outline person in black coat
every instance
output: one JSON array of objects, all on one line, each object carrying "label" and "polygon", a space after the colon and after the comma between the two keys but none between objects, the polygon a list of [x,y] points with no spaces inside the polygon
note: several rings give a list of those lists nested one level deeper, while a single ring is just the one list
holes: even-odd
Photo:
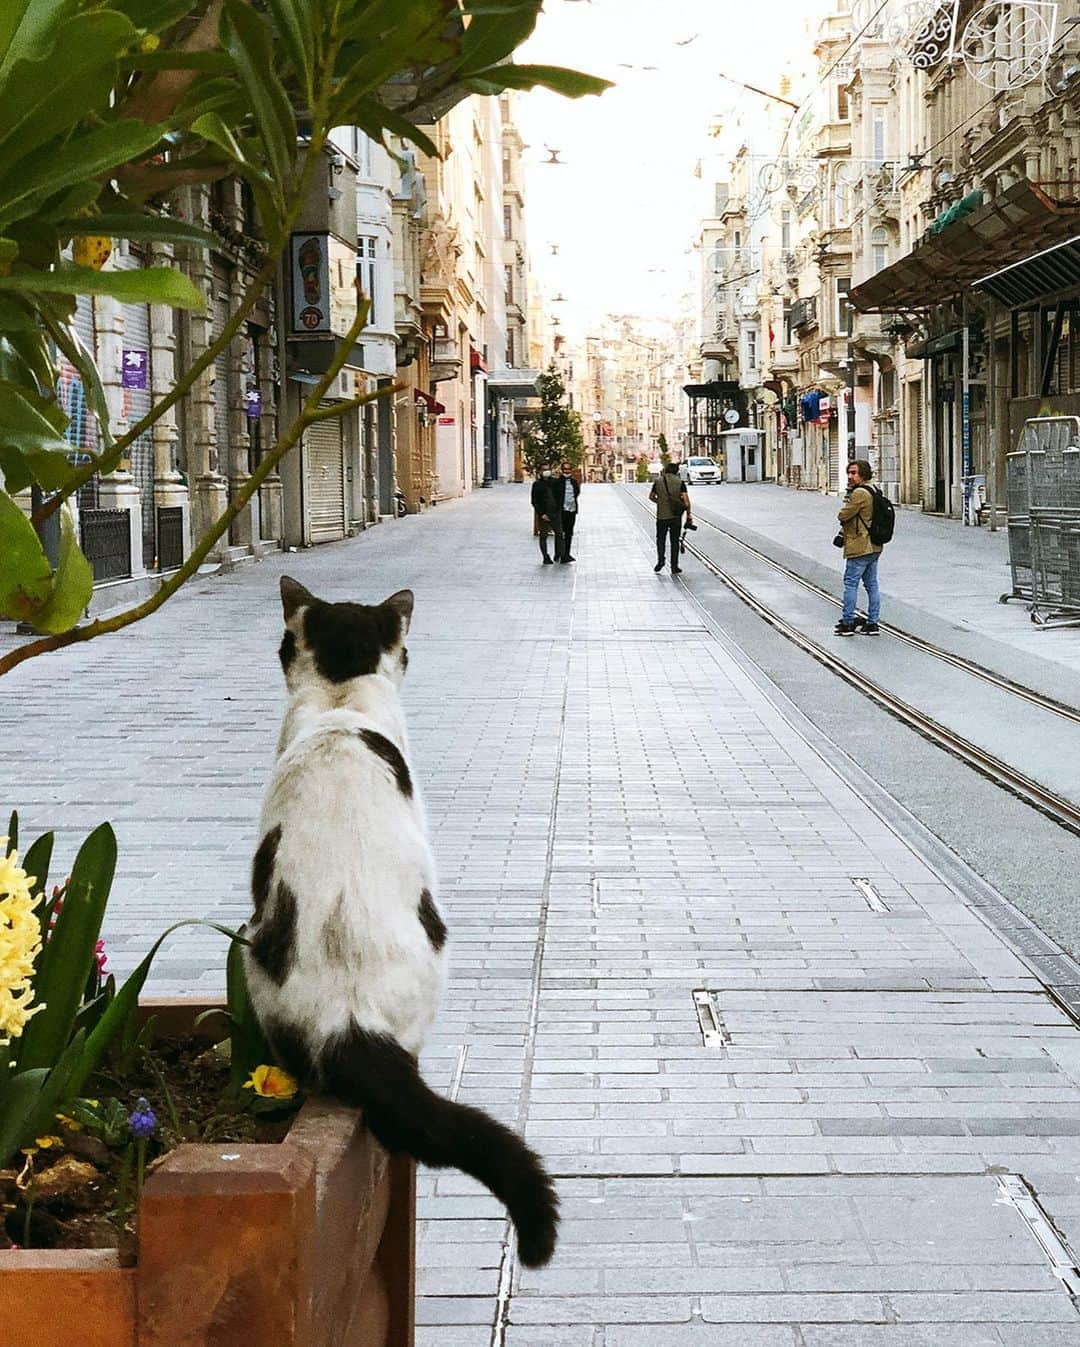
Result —
[{"label": "person in black coat", "polygon": [[539,523],[539,543],[544,565],[554,564],[548,552],[548,538],[551,533],[555,533],[555,545],[556,559],[562,561],[563,551],[562,515],[550,468],[544,467],[532,485],[531,502]]},{"label": "person in black coat", "polygon": [[573,476],[573,466],[565,460],[552,478],[556,504],[561,520],[562,545],[558,552],[557,558],[560,562],[569,563],[575,560],[570,551],[575,526],[578,515],[578,500],[581,488],[579,483]]}]

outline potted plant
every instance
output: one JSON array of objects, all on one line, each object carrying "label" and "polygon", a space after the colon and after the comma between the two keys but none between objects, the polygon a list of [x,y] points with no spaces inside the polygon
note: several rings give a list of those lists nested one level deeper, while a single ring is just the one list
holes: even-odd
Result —
[{"label": "potted plant", "polygon": [[34,841],[19,864],[16,815],[0,848],[0,1055],[0,1191],[4,1216],[0,1255],[0,1338],[47,1347],[78,1341],[112,1347],[197,1343],[372,1344],[405,1347],[412,1342],[414,1185],[412,1162],[391,1158],[369,1137],[357,1112],[321,1100],[299,1101],[295,1084],[274,1062],[248,1006],[239,951],[242,937],[230,933],[226,1001],[214,1006],[139,998],[163,935],[122,986],[108,973],[100,930],[116,860],[115,835],[105,824],[85,840],[64,883],[47,892],[52,835]]}]

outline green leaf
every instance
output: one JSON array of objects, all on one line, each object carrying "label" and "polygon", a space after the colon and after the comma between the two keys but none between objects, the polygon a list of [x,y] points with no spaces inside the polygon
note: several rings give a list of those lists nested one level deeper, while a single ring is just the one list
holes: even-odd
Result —
[{"label": "green leaf", "polygon": [[206,112],[191,123],[190,130],[195,134],[224,150],[229,157],[238,163],[243,161],[246,156],[231,129],[220,115],[214,112]]},{"label": "green leaf", "polygon": [[31,1144],[36,1137],[52,1130],[56,1112],[77,1093],[71,1086],[85,1045],[85,1031],[80,1030],[59,1058],[56,1064],[48,1073],[33,1105],[24,1116],[15,1146]]},{"label": "green leaf", "polygon": [[159,142],[166,128],[129,120],[116,122],[73,136],[59,149],[49,144],[11,166],[0,180],[0,220],[13,221],[29,215],[50,197],[63,189],[108,172],[148,154]]},{"label": "green leaf", "polygon": [[12,66],[0,92],[6,112],[0,130],[0,174],[6,173],[12,163],[25,157],[47,143],[56,149],[91,109],[107,109],[116,76],[116,59],[136,37],[136,30],[124,16],[108,11],[78,15],[57,32],[51,48],[36,60],[22,60]]},{"label": "green leaf", "polygon": [[83,843],[74,862],[65,899],[50,939],[41,955],[34,983],[34,1000],[45,1007],[28,1022],[19,1044],[17,1060],[19,1070],[51,1066],[59,1060],[69,1040],[91,966],[115,870],[117,838],[107,822],[93,831]]},{"label": "green leaf", "polygon": [[41,319],[52,340],[77,371],[81,380],[88,407],[96,418],[103,445],[108,448],[112,441],[109,423],[109,407],[96,363],[91,353],[86,350],[73,327],[50,312],[44,310]]},{"label": "green leaf", "polygon": [[77,1094],[95,1069],[116,1034],[121,1031],[137,1007],[139,997],[149,974],[154,958],[165,940],[175,931],[186,926],[205,926],[218,931],[234,941],[244,939],[238,933],[216,923],[198,919],[185,919],[167,928],[155,942],[148,953],[120,988],[89,1036],[71,1085],[71,1093]]},{"label": "green leaf", "polygon": [[227,1003],[230,1020],[230,1086],[237,1095],[256,1066],[275,1060],[265,1036],[254,1013],[247,987],[242,945],[235,941],[229,948],[226,964]]},{"label": "green leaf", "polygon": [[33,481],[38,481],[48,490],[55,490],[65,483],[71,471],[67,456],[71,447],[61,434],[68,420],[55,405],[46,403],[36,392],[7,380],[0,380],[0,467],[4,471],[6,489],[10,492],[22,490]]},{"label": "green leaf", "polygon": [[288,54],[291,65],[299,80],[309,107],[315,103],[314,73],[315,51],[315,38],[312,23],[311,5],[303,0],[268,0],[268,6],[274,19],[278,36]]},{"label": "green leaf", "polygon": [[17,811],[13,810],[10,815],[8,828],[6,836],[8,852],[16,851],[18,847],[18,834],[19,824]]},{"label": "green leaf", "polygon": [[5,0],[0,6],[0,78],[4,77],[12,65],[19,60],[35,59],[47,51],[56,32],[72,19],[80,7],[80,0]]},{"label": "green leaf", "polygon": [[12,1156],[27,1135],[27,1122],[33,1115],[40,1100],[44,1084],[49,1074],[48,1070],[42,1068],[9,1075],[0,1091],[0,1166],[4,1165]]},{"label": "green leaf", "polygon": [[49,832],[34,840],[22,860],[22,868],[26,871],[31,883],[32,893],[44,892],[47,885],[49,869],[51,862],[55,836],[53,832]]},{"label": "green leaf", "polygon": [[64,264],[49,272],[16,271],[7,276],[0,276],[0,291],[14,291],[28,294],[55,293],[72,294],[106,294],[127,303],[158,303],[180,308],[201,309],[205,307],[205,299],[188,277],[178,270],[166,267],[97,271],[92,268]]},{"label": "green leaf", "polygon": [[437,158],[439,154],[437,146],[422,130],[398,113],[381,105],[373,98],[364,97],[349,108],[351,123],[357,125],[375,140],[384,140],[383,132],[388,132],[414,144],[425,153]]},{"label": "green leaf", "polygon": [[474,80],[501,89],[505,88],[523,90],[541,87],[571,98],[600,94],[613,86],[612,82],[574,70],[542,65],[526,65],[504,64],[474,72],[465,83],[469,84]]},{"label": "green leaf", "polygon": [[154,34],[161,34],[192,12],[192,0],[110,0],[110,7],[125,13],[141,30]]},{"label": "green leaf", "polygon": [[225,44],[249,97],[262,143],[265,150],[275,185],[284,184],[295,151],[296,126],[288,100],[274,67],[272,33],[262,18],[241,0],[226,0],[227,27],[225,33]]},{"label": "green leaf", "polygon": [[148,214],[133,211],[125,214],[107,213],[55,221],[53,226],[62,237],[91,236],[99,235],[125,239],[187,244],[203,248],[220,247],[222,242],[213,231],[203,226],[166,215]]},{"label": "green leaf", "polygon": [[484,70],[509,56],[533,32],[542,7],[542,0],[520,0],[509,12],[491,14],[472,10],[472,19],[465,32],[460,70],[462,74],[471,74]]},{"label": "green leaf", "polygon": [[52,587],[51,568],[33,525],[16,502],[5,492],[0,492],[0,615],[18,621],[30,619],[47,599]]},{"label": "green leaf", "polygon": [[50,597],[33,618],[33,626],[41,632],[56,633],[67,631],[76,625],[89,603],[93,590],[93,571],[78,544],[72,512],[65,506],[61,511],[61,535],[58,562]]}]

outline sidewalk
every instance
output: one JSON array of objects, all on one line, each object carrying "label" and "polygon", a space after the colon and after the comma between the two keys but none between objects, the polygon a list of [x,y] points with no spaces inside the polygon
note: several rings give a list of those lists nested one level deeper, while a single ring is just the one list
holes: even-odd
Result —
[{"label": "sidewalk", "polygon": [[[958,891],[815,752],[704,625],[699,608],[651,566],[650,545],[619,488],[587,490],[575,567],[540,567],[524,488],[500,488],[366,537],[203,582],[123,640],[69,651],[20,669],[4,683],[0,768],[5,798],[24,805],[26,835],[61,820],[69,838],[107,814],[118,824],[122,861],[108,935],[116,964],[130,966],[157,930],[180,914],[242,919],[255,818],[280,712],[277,576],[292,572],[319,595],[377,599],[408,583],[418,595],[406,700],[453,946],[451,986],[424,1064],[432,1084],[523,1128],[557,1173],[565,1221],[552,1267],[526,1273],[509,1262],[501,1208],[457,1173],[421,1176],[420,1347],[1080,1347],[1080,1317],[1018,1210],[1003,1197],[1002,1173],[1023,1174],[1061,1230],[1080,1247],[1080,1033]],[[203,991],[222,984],[221,941],[180,934],[157,972],[161,991]],[[693,992],[703,990],[728,1041],[704,1047]],[[866,878],[886,910],[875,910],[852,880]]]},{"label": "sidewalk", "polygon": [[[1080,673],[1080,628],[1041,629],[1031,622],[1025,602],[1016,599],[1002,606],[998,598],[1012,589],[1007,530],[963,526],[960,522],[901,507],[897,512],[896,532],[881,565],[881,584],[891,620],[899,609],[924,618],[934,629],[934,639],[956,642],[968,638],[1004,664],[1011,664],[1017,652],[1034,677],[1034,661],[1061,665],[1060,678],[1074,685],[1069,701],[1076,701],[1075,674]],[[836,532],[839,497],[762,483],[699,487],[693,491],[694,510],[761,546],[787,565],[839,591],[840,556],[830,541]]]}]

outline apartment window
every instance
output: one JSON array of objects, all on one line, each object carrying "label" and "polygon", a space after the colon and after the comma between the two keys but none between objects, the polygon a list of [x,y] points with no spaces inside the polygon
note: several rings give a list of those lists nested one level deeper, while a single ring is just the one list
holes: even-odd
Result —
[{"label": "apartment window", "polygon": [[850,104],[849,93],[846,87],[842,86],[838,86],[837,91],[837,120],[841,122],[846,122],[850,120]]},{"label": "apartment window", "polygon": [[758,335],[756,329],[751,328],[746,331],[746,344],[747,366],[748,370],[753,370],[757,368],[758,363],[757,352],[757,339]]},{"label": "apartment window", "polygon": [[376,280],[377,239],[375,237],[361,236],[357,243],[357,276],[362,292],[370,301],[369,326],[375,326],[378,312],[378,298]]},{"label": "apartment window", "polygon": [[884,162],[886,155],[886,109],[884,105],[873,105],[871,122],[872,138],[872,159],[878,164]]},{"label": "apartment window", "polygon": [[503,209],[503,221],[504,237],[511,240],[514,236],[513,206],[509,203],[505,203]]},{"label": "apartment window", "polygon": [[512,305],[514,301],[513,267],[507,265],[504,269],[505,291],[505,301],[507,305]]},{"label": "apartment window", "polygon": [[372,142],[369,136],[357,128],[356,130],[354,156],[358,166],[358,176],[367,179],[372,178]]},{"label": "apartment window", "polygon": [[788,254],[791,250],[792,224],[792,215],[790,209],[784,209],[781,214],[781,251]]},{"label": "apartment window", "polygon": [[849,313],[847,299],[851,286],[851,277],[839,277],[836,281],[836,331],[838,335],[846,334],[848,329]]},{"label": "apartment window", "polygon": [[871,242],[872,263],[873,273],[884,270],[888,264],[888,231],[883,227],[878,227],[873,230]]}]

